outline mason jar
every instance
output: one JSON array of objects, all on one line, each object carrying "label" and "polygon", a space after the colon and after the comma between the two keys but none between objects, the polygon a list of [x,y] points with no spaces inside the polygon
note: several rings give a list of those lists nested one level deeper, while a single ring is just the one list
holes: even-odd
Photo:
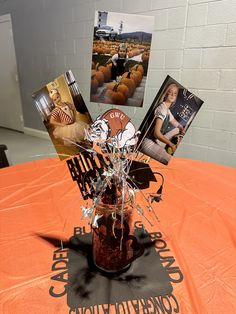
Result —
[{"label": "mason jar", "polygon": [[100,270],[108,272],[118,272],[128,268],[130,264],[134,259],[134,253],[136,249],[136,240],[134,237],[134,225],[132,199],[130,198],[128,190],[124,191],[123,202],[121,195],[122,195],[121,188],[113,183],[111,188],[107,188],[103,194],[95,209],[95,214],[98,218],[96,225],[92,227],[92,231],[93,257],[94,263]]}]

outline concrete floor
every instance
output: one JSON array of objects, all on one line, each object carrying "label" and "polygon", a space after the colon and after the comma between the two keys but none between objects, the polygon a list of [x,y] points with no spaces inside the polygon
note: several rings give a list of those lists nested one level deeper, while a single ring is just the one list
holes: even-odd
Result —
[{"label": "concrete floor", "polygon": [[25,134],[20,132],[15,131],[3,128],[0,127],[0,144],[5,144],[8,148],[8,154],[12,165],[18,164],[35,160],[40,159],[45,159],[51,157],[58,157],[52,143],[50,140],[43,139]]}]

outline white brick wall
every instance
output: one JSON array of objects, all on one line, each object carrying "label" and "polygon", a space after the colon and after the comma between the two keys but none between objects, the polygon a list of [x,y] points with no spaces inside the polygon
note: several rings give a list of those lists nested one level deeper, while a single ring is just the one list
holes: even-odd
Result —
[{"label": "white brick wall", "polygon": [[186,18],[186,12],[185,8],[181,7],[176,7],[178,8],[169,9],[168,12],[168,28],[170,29],[183,28],[185,24]]},{"label": "white brick wall", "polygon": [[89,94],[88,87],[89,77],[86,72],[90,69],[92,33],[94,14],[94,9],[150,15],[155,17],[151,57],[143,108],[121,108],[126,112],[134,117],[134,124],[139,125],[141,121],[167,74],[173,77],[206,101],[185,137],[181,147],[177,150],[177,155],[225,164],[236,167],[236,53],[236,0],[135,0],[135,6],[133,0],[121,1],[96,0],[82,1],[72,4],[73,20],[64,24],[64,30],[68,44],[73,40],[74,48],[64,48],[62,38],[57,38],[55,43],[57,56],[61,59],[61,53],[66,55],[65,62],[68,67],[74,68],[86,101],[94,116],[103,110],[103,106],[88,102]]},{"label": "white brick wall", "polygon": [[165,51],[161,50],[152,50],[150,55],[150,59],[149,64],[150,68],[154,69],[159,68],[159,69],[163,69],[165,65]]},{"label": "white brick wall", "polygon": [[212,128],[213,124],[214,112],[212,111],[208,111],[204,109],[204,106],[203,109],[199,111],[198,115],[196,117],[191,126],[195,127],[208,128]]},{"label": "white brick wall", "polygon": [[[144,0],[146,1],[140,0],[135,0],[135,2],[134,4],[134,0],[125,0],[123,5],[125,5],[126,9],[126,10],[122,12],[133,13],[139,13],[145,11],[150,11],[151,7],[151,0]],[[102,2],[106,4],[103,7],[103,11],[107,4],[107,0],[103,0]],[[112,2],[122,4],[122,1],[110,1]],[[111,9],[110,11],[112,11]],[[99,4],[99,1],[98,2]],[[122,11],[122,8],[121,9]]]},{"label": "white brick wall", "polygon": [[191,5],[192,4],[207,3],[210,3],[211,1],[215,2],[216,1],[222,1],[220,0],[189,0],[189,4]]},{"label": "white brick wall", "polygon": [[167,10],[162,10],[152,11],[152,17],[153,15],[155,19],[154,26],[154,31],[159,30],[164,30],[168,28],[168,10],[166,9]]},{"label": "white brick wall", "polygon": [[226,41],[226,45],[229,46],[235,46],[236,44],[236,23],[231,23],[233,24],[228,24],[228,28]]},{"label": "white brick wall", "polygon": [[236,112],[232,113],[233,112],[216,112],[214,113],[213,124],[213,129],[232,132],[236,133],[236,122],[235,124],[236,118]]},{"label": "white brick wall", "polygon": [[221,72],[220,79],[219,88],[223,90],[230,90],[228,91],[236,90],[236,70],[222,70]]},{"label": "white brick wall", "polygon": [[195,69],[199,69],[201,64],[201,60],[202,50],[200,49],[186,49],[184,50],[183,63],[183,68],[189,69],[187,68]]},{"label": "white brick wall", "polygon": [[194,5],[190,5],[188,9],[187,24],[187,26],[191,27],[192,26],[196,26],[205,25],[207,20],[208,3],[204,3],[202,4]]},{"label": "white brick wall", "polygon": [[212,69],[210,68],[221,69],[236,69],[236,47],[228,47],[224,48],[220,47],[221,48],[215,48],[203,50],[202,63],[202,67]]},{"label": "white brick wall", "polygon": [[80,21],[82,22],[74,22],[66,23],[65,25],[65,29],[66,37],[67,39],[72,38],[70,39],[83,38],[85,36],[86,24],[87,23]]},{"label": "white brick wall", "polygon": [[66,57],[65,64],[66,62],[66,67],[69,69],[74,68],[79,69],[77,68],[82,69],[84,70],[86,67],[85,58],[84,56],[80,56],[79,54],[76,54],[72,55],[67,55]]},{"label": "white brick wall", "polygon": [[221,0],[223,1],[219,1],[213,2],[209,4],[208,15],[208,24],[230,23],[236,22],[236,1],[234,0]]},{"label": "white brick wall", "polygon": [[213,112],[217,111],[226,112],[230,112],[234,113],[236,110],[236,102],[235,104],[236,96],[236,91],[234,92],[230,91],[214,90],[199,90],[199,94],[198,92],[199,97],[205,101],[204,106],[205,110],[210,110]]},{"label": "white brick wall", "polygon": [[213,70],[197,69],[187,69],[182,71],[182,83],[187,87],[193,89],[195,88],[200,89],[215,89],[218,87],[219,75],[218,71]]},{"label": "white brick wall", "polygon": [[236,152],[236,134],[232,134],[231,141],[230,149],[234,152]]},{"label": "white brick wall", "polygon": [[[36,5],[29,1],[30,10],[23,11],[19,3],[15,2],[13,25],[16,29],[16,38],[20,37],[16,42],[16,48],[22,80],[22,97],[27,103],[33,85],[36,89],[66,69],[71,68],[75,74],[86,102],[91,112],[94,117],[110,107],[89,102],[89,93],[92,37],[95,9],[149,15],[155,17],[155,21],[150,64],[143,108],[121,108],[126,112],[132,115],[135,124],[139,125],[167,74],[172,76],[186,87],[194,92],[205,101],[196,119],[186,135],[182,144],[177,151],[178,156],[204,160],[236,167],[236,0],[115,0],[38,0]],[[26,103],[24,110],[27,114],[31,109],[32,104]],[[32,119],[26,117],[27,126],[32,127]],[[39,15],[37,8],[41,10]]]},{"label": "white brick wall", "polygon": [[56,46],[56,54],[59,55],[71,55],[75,54],[76,49],[75,44],[75,39],[70,38],[72,39],[66,38],[68,39],[62,40],[58,40],[55,42]]},{"label": "white brick wall", "polygon": [[[222,150],[218,149],[213,149],[215,148],[210,147],[207,152],[207,157],[206,159],[212,162],[222,164],[229,166],[235,167],[236,153],[232,151],[227,151],[226,149]],[[222,161],[223,159],[223,163]]]},{"label": "white brick wall", "polygon": [[210,25],[194,27],[188,27],[186,30],[185,47],[187,48],[202,47],[216,47],[224,45],[227,28],[227,25],[221,24],[219,25]]},{"label": "white brick wall", "polygon": [[227,150],[229,148],[231,141],[231,136],[232,136],[230,132],[224,132],[224,133],[220,130],[203,128],[194,127],[192,131],[192,135],[191,140],[198,145],[207,146],[223,150]]},{"label": "white brick wall", "polygon": [[[156,69],[154,70],[150,69],[147,77],[148,83],[147,87],[155,87],[155,89],[158,85],[160,87],[162,84],[167,75],[169,75],[171,76],[178,81],[180,80],[180,71],[174,70],[160,70]],[[157,87],[156,92],[157,94],[158,89]],[[149,105],[150,107],[150,102]],[[125,106],[124,109],[125,111]]]},{"label": "white brick wall", "polygon": [[167,50],[166,53],[165,61],[165,65],[167,69],[179,69],[181,67],[182,61],[183,50]]},{"label": "white brick wall", "polygon": [[159,31],[154,32],[152,42],[152,48],[155,49],[179,49],[183,47],[183,41],[184,33],[183,29],[177,29],[173,30],[169,30]]},{"label": "white brick wall", "polygon": [[205,146],[201,146],[196,144],[192,144],[186,143],[186,141],[184,138],[184,142],[182,142],[175,154],[177,156],[182,157],[184,156],[185,158],[196,159],[196,155],[199,160],[207,160],[207,151],[205,148]]},{"label": "white brick wall", "polygon": [[[110,1],[109,6],[109,10],[112,12],[122,12],[123,6],[123,5],[122,1]],[[107,0],[100,0],[95,2],[95,6],[96,10],[105,10],[103,9],[107,7]],[[147,10],[150,9],[150,3],[148,3],[152,0],[148,0],[143,4],[144,6],[139,9],[144,10],[144,7],[147,7]],[[127,10],[129,10],[129,6],[131,6],[132,2],[132,0],[126,0],[127,6]],[[136,9],[140,7],[140,0],[137,0],[135,3],[135,5]],[[87,1],[82,1],[85,2]],[[136,5],[137,3],[137,7]]]},{"label": "white brick wall", "polygon": [[74,6],[73,11],[74,20],[79,22],[87,20],[91,20],[92,16],[94,19],[95,13],[95,2],[93,1],[80,1],[80,2],[78,5]]},{"label": "white brick wall", "polygon": [[166,8],[181,7],[185,6],[187,4],[187,0],[152,0],[151,9],[153,10]]}]

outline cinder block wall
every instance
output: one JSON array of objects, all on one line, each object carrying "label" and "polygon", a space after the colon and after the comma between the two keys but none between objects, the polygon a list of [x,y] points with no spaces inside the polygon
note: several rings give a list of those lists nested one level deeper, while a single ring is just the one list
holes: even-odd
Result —
[{"label": "cinder block wall", "polygon": [[94,16],[94,10],[100,10],[141,14],[155,16],[155,22],[149,71],[143,108],[130,108],[122,107],[121,109],[131,116],[135,124],[139,125],[167,74],[174,78],[205,101],[203,106],[176,153],[179,156],[219,163],[235,167],[236,163],[236,0],[228,0],[108,0],[23,0],[19,1],[9,0],[2,3],[0,9],[0,14],[11,13],[13,22],[13,27],[19,71],[25,123],[25,127],[43,129],[37,113],[32,104],[31,95],[33,91],[68,69],[72,69],[76,77],[85,100],[93,118],[110,107],[89,102],[89,91],[92,39]]}]

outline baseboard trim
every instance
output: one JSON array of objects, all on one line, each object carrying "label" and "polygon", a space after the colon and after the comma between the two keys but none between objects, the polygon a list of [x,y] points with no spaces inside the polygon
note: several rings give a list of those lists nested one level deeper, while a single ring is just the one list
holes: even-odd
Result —
[{"label": "baseboard trim", "polygon": [[28,135],[34,136],[40,138],[49,140],[50,138],[47,132],[45,131],[40,130],[26,127],[24,127],[24,133]]}]

